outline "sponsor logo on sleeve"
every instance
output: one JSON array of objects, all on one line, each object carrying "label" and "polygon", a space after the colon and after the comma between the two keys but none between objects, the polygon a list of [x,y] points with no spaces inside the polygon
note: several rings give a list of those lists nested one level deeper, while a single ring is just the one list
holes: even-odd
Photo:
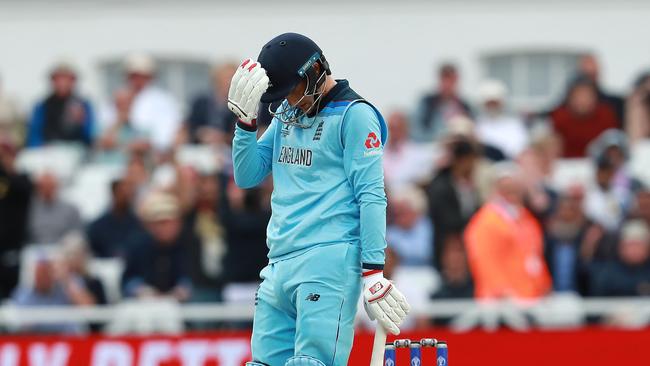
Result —
[{"label": "sponsor logo on sleeve", "polygon": [[364,156],[369,156],[380,155],[382,152],[381,146],[381,142],[377,136],[376,132],[370,132],[367,137],[364,144],[365,146]]}]

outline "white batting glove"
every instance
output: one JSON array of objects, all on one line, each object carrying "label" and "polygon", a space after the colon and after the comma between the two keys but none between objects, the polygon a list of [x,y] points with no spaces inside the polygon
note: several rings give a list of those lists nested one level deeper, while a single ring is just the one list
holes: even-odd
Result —
[{"label": "white batting glove", "polygon": [[269,85],[269,79],[265,71],[259,63],[249,58],[243,61],[233,76],[230,86],[228,96],[228,108],[244,123],[254,127],[262,94],[265,92]]},{"label": "white batting glove", "polygon": [[371,320],[377,320],[386,330],[395,335],[400,333],[399,327],[410,310],[410,306],[404,296],[391,282],[384,278],[382,270],[363,277],[364,281],[364,289],[363,293],[364,299],[364,306],[367,313]]}]

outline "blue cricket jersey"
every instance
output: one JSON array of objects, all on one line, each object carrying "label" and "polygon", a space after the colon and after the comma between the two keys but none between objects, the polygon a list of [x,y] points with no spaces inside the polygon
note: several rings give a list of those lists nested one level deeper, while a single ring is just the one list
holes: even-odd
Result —
[{"label": "blue cricket jersey", "polygon": [[314,247],[344,242],[361,246],[361,258],[364,268],[383,268],[384,259],[386,220],[386,203],[382,163],[383,147],[387,139],[387,127],[379,111],[351,89],[346,80],[337,80],[337,84],[324,96],[314,122],[309,129],[287,125],[274,118],[265,133],[257,140],[255,131],[239,123],[236,129],[233,144],[234,178],[239,187],[248,188],[258,185],[268,174],[272,172],[274,188],[271,200],[272,214],[267,231],[267,241],[270,263],[296,256]]}]

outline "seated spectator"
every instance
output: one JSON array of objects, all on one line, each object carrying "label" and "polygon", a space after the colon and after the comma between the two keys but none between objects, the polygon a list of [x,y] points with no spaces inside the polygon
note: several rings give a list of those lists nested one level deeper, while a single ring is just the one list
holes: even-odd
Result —
[{"label": "seated spectator", "polygon": [[599,100],[597,87],[592,80],[584,76],[578,76],[569,86],[564,102],[550,113],[549,117],[555,130],[563,140],[564,157],[571,158],[578,158],[585,157],[587,153],[587,146],[604,131],[610,128],[618,128],[619,122],[611,105],[606,102]]},{"label": "seated spectator", "polygon": [[271,215],[270,202],[271,180],[266,180],[260,188],[244,190],[236,186],[231,180],[227,187],[227,200],[224,214],[222,215],[226,236],[227,250],[223,260],[223,280],[226,285],[231,284],[255,284],[260,282],[259,273],[263,267],[267,265],[268,261],[267,257],[268,249],[266,245],[266,229]]},{"label": "seated spectator", "polygon": [[16,171],[15,162],[17,150],[14,144],[6,138],[0,137],[0,268],[0,299],[8,298],[18,281],[20,251],[27,242],[28,230],[28,216],[33,187],[28,175]]},{"label": "seated spectator", "polygon": [[610,129],[605,131],[594,141],[590,144],[588,149],[590,157],[596,161],[604,156],[614,165],[615,173],[613,180],[613,185],[617,188],[635,193],[643,187],[643,184],[631,174],[627,165],[629,158],[629,149],[627,136],[621,130],[615,129]]},{"label": "seated spectator", "polygon": [[581,253],[581,247],[588,229],[591,224],[582,210],[584,193],[580,186],[571,187],[559,197],[557,207],[546,223],[545,258],[553,280],[553,287],[556,292],[574,292],[583,295],[587,295],[587,275],[586,271],[588,263],[584,262]]},{"label": "seated spectator", "polygon": [[446,167],[440,170],[434,179],[430,182],[426,188],[428,199],[429,214],[435,234],[434,261],[436,267],[440,269],[440,262],[441,254],[451,237],[460,236],[470,218],[476,211],[480,205],[480,199],[478,189],[474,181],[474,176],[478,155],[476,147],[466,139],[459,139],[449,144],[450,159]]},{"label": "seated spectator", "polygon": [[395,188],[405,184],[415,184],[420,183],[425,180],[432,166],[433,153],[428,145],[415,143],[409,139],[409,130],[408,117],[402,111],[395,111],[388,115],[387,122],[389,133],[389,140],[384,150],[383,161],[386,185],[390,187]]},{"label": "seated spectator", "polygon": [[468,224],[464,237],[470,267],[475,286],[475,298],[482,299],[514,298],[521,300],[535,300],[547,294],[551,288],[551,280],[543,258],[543,232],[537,220],[523,205],[524,189],[521,174],[516,165],[509,163],[500,163],[495,168],[494,194],[491,200],[481,208]]},{"label": "seated spectator", "polygon": [[595,296],[650,296],[650,232],[646,223],[639,220],[633,220],[625,223],[623,227],[620,241],[618,247],[618,258],[593,266],[591,281],[591,293]]},{"label": "seated spectator", "polygon": [[124,257],[128,250],[125,246],[130,238],[140,233],[142,229],[140,223],[133,210],[131,205],[135,196],[134,187],[130,179],[120,178],[111,182],[111,205],[107,211],[89,225],[87,229],[87,235],[90,247],[94,255],[101,258],[120,257]]},{"label": "seated spectator", "polygon": [[[12,297],[13,304],[20,307],[37,306],[45,306],[88,305],[92,304],[90,295],[82,283],[56,269],[56,264],[52,258],[45,256],[38,258],[34,266],[33,287],[18,287]],[[47,323],[47,324],[27,322],[20,327],[23,332],[38,333],[78,333],[82,331],[82,326],[78,323]]]},{"label": "seated spectator", "polygon": [[595,54],[591,53],[586,53],[581,55],[578,61],[578,73],[584,75],[592,81],[596,87],[598,94],[599,100],[604,101],[612,107],[615,113],[617,120],[620,123],[615,127],[622,129],[625,118],[625,103],[623,98],[617,95],[610,94],[605,91],[600,83],[600,68],[598,60]]},{"label": "seated spectator", "polygon": [[[143,54],[132,54],[126,58],[124,66],[126,73],[127,83],[126,87],[132,99],[128,119],[129,125],[137,132],[138,136],[147,136],[149,142],[157,152],[167,152],[174,143],[181,124],[181,117],[178,103],[170,93],[155,85],[156,71],[156,64],[150,56]],[[104,123],[109,130],[114,124],[125,121],[125,116],[118,117],[118,106],[110,106],[104,113]],[[124,113],[124,106],[120,104],[120,113]]]},{"label": "seated spectator", "polygon": [[102,160],[116,160],[120,162],[125,160],[129,153],[147,153],[150,148],[149,138],[146,131],[140,131],[136,129],[130,121],[131,109],[133,98],[131,90],[127,89],[121,89],[115,92],[114,98],[115,120],[110,122],[108,126],[101,136],[98,141],[98,147],[103,153]]},{"label": "seated spectator", "polygon": [[641,140],[650,138],[650,72],[645,72],[636,81],[632,92],[629,96],[626,103],[626,119],[625,128],[631,143],[634,144]]},{"label": "seated spectator", "polygon": [[0,138],[9,141],[14,144],[22,143],[24,131],[23,132],[24,127],[21,121],[21,117],[14,101],[7,96],[2,87],[2,81],[0,78]]},{"label": "seated spectator", "polygon": [[502,151],[508,158],[512,159],[516,158],[528,144],[528,133],[523,121],[518,117],[512,114],[506,112],[506,100],[507,90],[504,84],[497,80],[487,80],[480,86],[479,91],[482,108],[482,112],[476,120],[476,133],[478,140],[484,144],[495,147]]},{"label": "seated spectator", "polygon": [[525,204],[536,217],[543,222],[554,210],[557,202],[558,194],[552,184],[553,164],[559,155],[558,142],[552,133],[545,136],[538,136],[532,141],[531,146],[520,153],[517,159],[517,163],[522,171],[522,175],[525,188]]},{"label": "seated spectator", "polygon": [[411,139],[420,142],[431,142],[443,136],[450,127],[453,118],[460,115],[471,117],[472,113],[467,102],[466,102],[457,94],[457,86],[459,77],[457,69],[455,65],[448,63],[441,65],[438,71],[438,90],[434,93],[426,95],[420,100],[414,115],[411,121],[410,132]]},{"label": "seated spectator", "polygon": [[597,161],[595,181],[591,183],[587,186],[584,204],[584,210],[588,218],[603,227],[605,230],[612,231],[618,230],[621,223],[631,208],[633,197],[629,190],[614,185],[614,179],[616,172],[616,167],[611,158],[607,156],[603,156]]},{"label": "seated spectator", "polygon": [[29,213],[29,239],[31,243],[44,244],[53,244],[58,243],[68,232],[82,229],[82,223],[79,211],[76,207],[60,199],[58,192],[58,178],[53,174],[49,172],[45,172],[36,179],[36,191],[32,201]]},{"label": "seated spectator", "polygon": [[92,305],[103,305],[107,303],[106,294],[102,282],[98,279],[88,273],[89,248],[81,232],[71,232],[62,239],[61,243],[63,258],[63,275],[67,282],[75,283],[85,292],[82,297],[80,294],[79,298],[83,298],[82,303]]},{"label": "seated spectator", "polygon": [[220,300],[219,291],[221,284],[223,265],[223,260],[227,247],[225,240],[225,229],[223,224],[221,194],[221,178],[213,175],[200,175],[197,182],[191,187],[194,191],[196,198],[189,209],[188,220],[189,228],[198,239],[190,242],[195,245],[188,247],[188,254],[190,262],[190,275],[193,285],[193,294],[192,301],[196,302],[201,301],[212,302]]},{"label": "seated spectator", "polygon": [[141,204],[139,215],[144,224],[145,232],[129,241],[126,259],[125,268],[122,278],[123,293],[125,297],[149,298],[154,297],[172,297],[179,301],[187,301],[191,295],[191,284],[186,253],[189,243],[183,230],[180,206],[177,198],[169,193],[154,191],[146,196]]},{"label": "seated spectator", "polygon": [[92,144],[95,130],[95,119],[93,109],[89,101],[77,94],[76,89],[77,73],[71,64],[64,61],[55,65],[50,74],[51,90],[50,94],[35,106],[29,122],[26,146],[31,147],[37,147],[59,141],[83,143],[88,146]]},{"label": "seated spectator", "polygon": [[224,63],[214,67],[212,73],[212,90],[194,99],[192,103],[186,126],[189,141],[193,143],[230,143],[236,120],[235,116],[227,107],[228,92],[232,77],[238,66],[238,63]]},{"label": "seated spectator", "polygon": [[460,240],[456,240],[451,244],[447,245],[442,252],[440,273],[442,281],[441,287],[433,294],[433,298],[440,299],[471,298],[474,296],[474,288],[468,266],[464,248]]},{"label": "seated spectator", "polygon": [[421,190],[413,186],[404,186],[399,189],[390,192],[390,210],[393,218],[392,223],[387,228],[386,237],[388,244],[398,257],[401,266],[431,266],[433,253],[433,234],[431,220],[426,216],[427,210],[426,196]]}]

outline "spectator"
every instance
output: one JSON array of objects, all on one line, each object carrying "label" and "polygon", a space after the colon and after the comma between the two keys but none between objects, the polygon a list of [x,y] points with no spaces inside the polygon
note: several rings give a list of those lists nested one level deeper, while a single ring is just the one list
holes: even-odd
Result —
[{"label": "spectator", "polygon": [[187,129],[189,140],[193,143],[228,143],[232,140],[230,136],[233,132],[236,120],[235,116],[227,107],[228,92],[231,79],[239,64],[230,62],[215,66],[212,72],[212,82],[213,88],[211,91],[199,96],[192,102],[190,113],[187,119]]},{"label": "spectator", "polygon": [[0,137],[0,267],[0,299],[7,298],[13,290],[18,280],[20,251],[27,240],[28,230],[28,216],[33,186],[28,176],[17,172],[15,166],[15,161],[17,150],[14,144],[8,139]]},{"label": "spectator", "polygon": [[115,120],[111,122],[103,133],[98,142],[99,149],[104,152],[106,160],[114,160],[123,161],[130,152],[141,153],[147,153],[151,147],[148,138],[147,133],[136,129],[131,122],[131,108],[133,101],[133,97],[132,92],[128,89],[119,89],[114,95]]},{"label": "spectator", "polygon": [[93,109],[89,101],[77,94],[76,90],[77,74],[73,66],[64,60],[55,65],[50,74],[51,93],[34,107],[29,124],[26,145],[30,147],[39,147],[56,141],[77,142],[87,145],[92,145],[95,127],[95,119]]},{"label": "spectator", "polygon": [[616,172],[616,167],[612,160],[609,156],[603,155],[596,163],[596,170],[595,181],[588,185],[584,205],[584,210],[588,218],[603,227],[605,230],[612,231],[618,230],[620,224],[631,209],[633,201],[633,197],[630,190],[614,185],[614,179]]},{"label": "spectator", "polygon": [[596,296],[650,296],[650,233],[645,222],[638,220],[633,220],[628,222],[623,226],[621,238],[618,247],[618,259],[607,261],[600,265],[594,265],[593,270],[591,288],[592,294]]},{"label": "spectator", "polygon": [[625,102],[622,97],[605,92],[600,83],[600,67],[596,55],[589,53],[581,55],[578,61],[578,72],[587,77],[593,82],[597,89],[599,100],[604,101],[612,107],[616,116],[618,123],[617,128],[623,129],[623,122],[625,122]]},{"label": "spectator", "polygon": [[87,229],[87,234],[90,246],[94,255],[101,258],[118,257],[124,257],[128,250],[125,246],[130,238],[140,233],[142,229],[140,223],[133,210],[131,204],[134,199],[134,186],[130,179],[120,178],[111,182],[111,207],[97,219],[90,224]]},{"label": "spectator", "polygon": [[36,181],[36,191],[31,204],[29,215],[29,239],[31,243],[46,244],[53,244],[58,243],[68,232],[82,229],[82,223],[79,211],[76,207],[60,199],[58,195],[58,180],[56,176],[49,172],[45,172],[38,177]]},{"label": "spectator", "polygon": [[100,280],[88,273],[88,260],[90,255],[88,245],[81,232],[71,232],[62,239],[61,243],[63,258],[63,275],[66,281],[78,285],[77,290],[81,291],[79,297],[84,304],[99,305],[103,305],[107,303],[104,287]]},{"label": "spectator", "polygon": [[552,276],[554,290],[558,292],[574,292],[583,295],[587,295],[587,278],[586,267],[588,263],[584,262],[581,256],[581,247],[588,229],[591,224],[582,210],[584,192],[581,187],[575,186],[570,188],[558,198],[557,208],[549,218],[546,224],[545,256],[547,265]]},{"label": "spectator", "polygon": [[[90,305],[88,293],[79,282],[68,276],[62,276],[61,271],[57,271],[53,258],[43,255],[34,264],[34,274],[33,285],[29,287],[18,286],[11,299],[15,305],[20,307],[39,306]],[[21,330],[25,332],[36,333],[79,333],[83,330],[81,324],[77,323],[64,322],[58,323],[32,323],[28,322],[21,325]]]},{"label": "spectator", "polygon": [[221,214],[221,177],[207,174],[198,177],[198,181],[194,186],[196,197],[195,201],[189,211],[189,227],[199,239],[191,242],[196,245],[188,247],[188,252],[190,260],[190,273],[193,284],[193,296],[192,301],[220,301],[219,291],[223,265],[223,258],[226,252],[225,231]]},{"label": "spectator", "polygon": [[9,141],[14,144],[20,143],[24,140],[22,136],[24,135],[23,126],[20,120],[20,116],[16,105],[13,100],[8,97],[2,88],[1,79],[0,80],[0,139],[4,139]]},{"label": "spectator", "polygon": [[479,87],[479,91],[481,102],[483,109],[476,122],[476,134],[479,141],[486,145],[494,146],[503,152],[508,158],[513,159],[528,145],[528,133],[523,121],[516,116],[506,112],[506,99],[507,91],[505,85],[501,82],[497,80],[487,80]]},{"label": "spectator", "polygon": [[619,189],[630,192],[635,193],[643,188],[643,184],[637,179],[632,176],[627,165],[629,158],[629,151],[628,140],[626,134],[620,130],[616,129],[608,129],[601,134],[598,138],[589,145],[588,151],[592,159],[596,160],[605,157],[613,164],[615,171],[612,184]]},{"label": "spectator", "polygon": [[475,297],[481,299],[512,298],[526,300],[534,300],[547,294],[551,287],[551,280],[543,260],[543,232],[535,217],[523,206],[524,190],[521,174],[516,165],[504,162],[495,167],[494,197],[480,209],[467,226],[464,237],[470,267],[475,285]]},{"label": "spectator", "polygon": [[399,189],[392,191],[390,195],[390,203],[393,220],[392,224],[388,226],[386,236],[388,244],[398,257],[402,266],[430,266],[432,262],[433,250],[433,234],[431,221],[426,217],[427,209],[426,196],[421,190],[413,186],[404,186]]},{"label": "spectator", "polygon": [[230,302],[240,302],[244,299],[250,299],[260,282],[259,274],[262,268],[267,265],[268,261],[267,257],[268,249],[266,245],[266,229],[271,215],[270,204],[271,180],[266,180],[261,187],[247,190],[243,190],[236,186],[233,180],[229,182],[226,190],[227,200],[224,214],[222,215],[226,236],[227,249],[223,262],[224,300]]},{"label": "spectator", "polygon": [[472,298],[474,293],[474,289],[467,263],[465,251],[460,241],[453,244],[447,245],[442,252],[441,261],[441,270],[442,284],[440,288],[434,293],[433,298],[443,299],[464,298]]},{"label": "spectator", "polygon": [[645,72],[636,81],[632,92],[628,98],[626,104],[626,119],[625,128],[630,140],[633,145],[641,140],[650,138],[650,72]]},{"label": "spectator", "polygon": [[387,121],[389,132],[389,140],[384,150],[383,162],[385,173],[386,186],[396,188],[402,185],[407,184],[414,184],[420,183],[426,179],[429,171],[431,171],[433,154],[430,146],[415,143],[409,139],[409,128],[407,115],[400,111],[395,111],[388,115]]},{"label": "spectator", "polygon": [[415,112],[410,131],[411,138],[416,141],[425,142],[430,142],[444,135],[450,127],[453,117],[463,115],[471,118],[472,114],[468,104],[457,94],[457,86],[459,77],[457,69],[455,65],[448,63],[441,65],[438,71],[438,90],[432,94],[426,95],[421,99]]},{"label": "spectator", "polygon": [[[138,136],[147,136],[149,142],[157,152],[167,152],[173,145],[181,123],[180,107],[174,97],[168,92],[155,85],[156,69],[156,64],[150,56],[143,54],[132,54],[126,58],[124,65],[127,81],[127,89],[132,99],[128,119],[129,125],[136,131]],[[118,109],[114,106],[107,109],[104,114],[105,123],[109,130],[115,124],[125,120],[124,111],[119,112],[123,115],[118,118]],[[119,108],[124,109],[125,105]]]},{"label": "spectator", "polygon": [[607,129],[618,127],[619,123],[614,110],[607,102],[599,100],[597,87],[592,80],[584,76],[574,79],[570,85],[564,102],[550,113],[550,119],[555,130],[563,140],[564,157],[571,158],[585,157],[587,145]]},{"label": "spectator", "polygon": [[139,214],[146,230],[143,234],[131,240],[128,246],[125,268],[122,278],[123,296],[130,297],[145,298],[166,296],[174,298],[179,301],[187,301],[191,295],[191,283],[187,266],[186,251],[190,244],[183,227],[179,202],[177,198],[169,193],[155,191],[148,194],[143,200]]},{"label": "spectator", "polygon": [[474,181],[474,174],[478,156],[477,148],[467,140],[462,138],[450,143],[449,149],[451,158],[447,166],[439,171],[436,176],[426,188],[429,204],[429,214],[435,234],[434,257],[434,262],[437,268],[440,268],[441,253],[450,241],[458,241],[468,221],[480,205],[479,193]]}]

